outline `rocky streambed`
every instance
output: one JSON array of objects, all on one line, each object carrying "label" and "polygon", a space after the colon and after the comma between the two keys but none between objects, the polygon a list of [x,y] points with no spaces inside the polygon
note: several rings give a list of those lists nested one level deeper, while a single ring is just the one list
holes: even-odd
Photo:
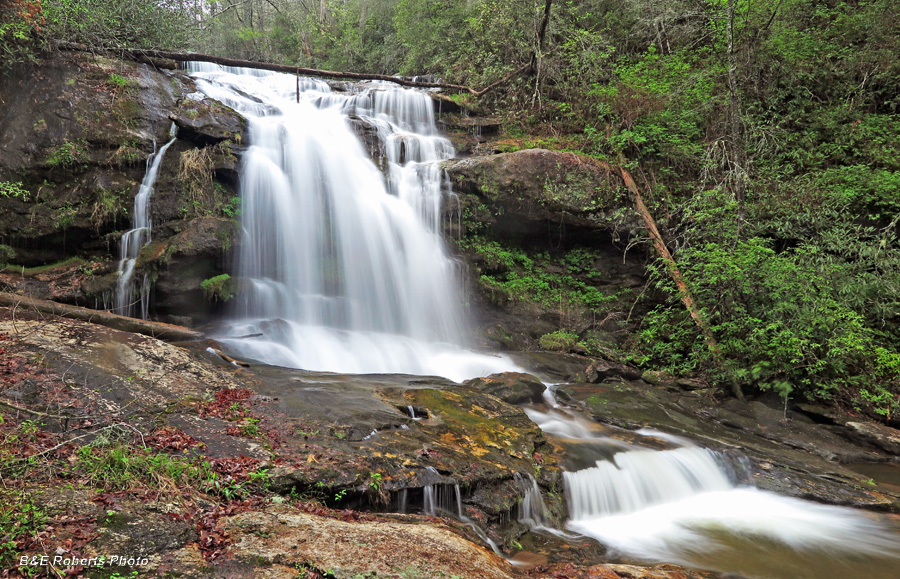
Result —
[{"label": "rocky streambed", "polygon": [[[181,576],[295,576],[300,568],[334,577],[511,577],[524,573],[538,577],[640,577],[693,576],[681,568],[625,567],[591,539],[568,540],[531,531],[522,520],[523,477],[535,479],[553,525],[563,529],[567,515],[561,475],[572,459],[552,436],[548,438],[524,412],[521,405],[540,405],[543,385],[529,375],[503,374],[458,384],[436,377],[314,373],[235,361],[210,340],[174,344],[85,322],[14,308],[0,309],[4,425],[8,459],[39,456],[30,476],[18,481],[21,494],[48,516],[53,533],[41,531],[38,542],[21,539],[19,546],[29,556],[59,549],[88,557],[123,552],[148,559],[141,573]],[[847,463],[895,465],[895,430],[810,407],[786,414],[758,400],[744,405],[715,402],[710,391],[685,389],[673,382],[649,383],[610,376],[600,383],[589,383],[592,360],[578,356],[541,354],[534,359],[564,378],[556,388],[560,400],[594,418],[596,426],[626,440],[645,426],[690,439],[702,446],[747,457],[753,485],[782,494],[887,513],[900,511],[900,488],[848,468]],[[112,433],[123,446],[147,444],[153,453],[207,462],[219,469],[220,488],[171,487],[164,477],[112,487],[76,468],[66,475],[54,471],[54,459],[81,466],[80,452],[112,443]],[[25,424],[40,436],[22,447],[10,443],[11,432],[21,433]],[[491,541],[498,552],[524,564],[513,566],[489,549]],[[81,568],[83,576],[106,577],[100,569]],[[265,486],[252,487],[247,472],[265,479]]]}]

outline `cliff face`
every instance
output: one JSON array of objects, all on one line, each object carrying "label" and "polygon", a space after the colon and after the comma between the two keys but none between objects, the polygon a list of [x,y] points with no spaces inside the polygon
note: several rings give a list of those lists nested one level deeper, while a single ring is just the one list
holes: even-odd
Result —
[{"label": "cliff face", "polygon": [[[169,140],[174,126],[176,138],[163,159],[150,204],[153,238],[138,258],[135,276],[149,275],[153,282],[150,317],[193,326],[206,321],[223,305],[204,296],[199,284],[227,272],[238,237],[237,165],[246,140],[244,120],[230,108],[203,95],[185,73],[138,63],[66,52],[50,54],[42,63],[20,67],[7,74],[0,86],[0,182],[21,184],[21,194],[0,196],[0,261],[12,264],[0,272],[1,289],[88,307],[108,307],[116,283],[121,235],[132,227],[133,205],[150,156]],[[554,337],[558,333],[597,341],[613,339],[618,313],[631,308],[633,288],[643,285],[643,264],[639,253],[625,254],[613,230],[627,231],[635,227],[622,212],[628,201],[615,180],[588,159],[579,155],[537,149],[501,154],[481,154],[448,162],[445,167],[456,192],[446,206],[446,232],[470,267],[473,305],[477,307],[485,344],[520,349],[541,346],[572,350],[571,340]],[[442,121],[463,154],[491,152],[481,129],[475,133],[447,118]],[[385,161],[371,130],[355,119],[354,126],[378,165]]]},{"label": "cliff face", "polygon": [[[195,322],[210,314],[211,305],[203,300],[198,284],[206,278],[222,273],[234,233],[236,146],[241,140],[243,120],[227,107],[200,97],[191,79],[179,71],[161,70],[148,65],[81,54],[54,53],[38,64],[19,67],[8,73],[0,84],[0,182],[21,183],[17,195],[0,196],[0,243],[8,247],[5,260],[18,267],[7,267],[0,280],[7,288],[45,298],[91,306],[103,306],[115,284],[119,239],[131,227],[133,204],[151,154],[169,140],[174,121],[178,138],[163,160],[150,207],[154,241],[163,242],[174,235],[187,236],[199,230],[203,243],[195,244],[183,239],[164,254],[147,253],[139,260],[137,274],[147,273],[170,289],[153,296],[154,316],[192,316]],[[212,217],[215,231],[210,235]]]}]

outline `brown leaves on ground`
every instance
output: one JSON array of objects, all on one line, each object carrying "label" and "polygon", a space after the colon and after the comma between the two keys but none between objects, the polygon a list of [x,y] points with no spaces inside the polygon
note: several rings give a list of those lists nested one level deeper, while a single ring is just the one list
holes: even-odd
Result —
[{"label": "brown leaves on ground", "polygon": [[203,442],[187,434],[177,427],[167,426],[156,431],[144,439],[150,447],[160,450],[173,451],[183,451],[197,447],[205,446]]}]

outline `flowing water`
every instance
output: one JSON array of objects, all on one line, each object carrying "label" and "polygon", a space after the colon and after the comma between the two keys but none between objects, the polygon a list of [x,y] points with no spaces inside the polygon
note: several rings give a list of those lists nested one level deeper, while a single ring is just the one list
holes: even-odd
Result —
[{"label": "flowing water", "polygon": [[135,312],[135,304],[140,304],[140,315],[142,319],[148,319],[148,312],[150,285],[148,277],[144,276],[140,287],[136,293],[133,277],[135,264],[140,251],[151,239],[152,223],[150,217],[150,203],[160,166],[167,150],[175,140],[175,125],[173,124],[170,133],[171,139],[157,151],[148,157],[146,172],[134,201],[133,214],[133,227],[122,236],[121,242],[117,284],[114,302],[114,312],[122,315],[133,316]]},{"label": "flowing water", "polygon": [[[900,528],[896,521],[871,513],[809,502],[755,489],[742,462],[691,444],[684,439],[651,431],[626,435],[627,441],[604,434],[603,430],[557,408],[546,412],[529,409],[528,414],[571,453],[581,453],[581,468],[563,474],[569,510],[567,529],[598,540],[622,559],[643,562],[670,562],[692,567],[764,578],[793,579],[849,578],[884,579],[900,577]],[[644,433],[648,445],[668,444],[668,450],[649,450],[639,438]],[[584,465],[585,447],[594,457],[594,464]]]},{"label": "flowing water", "polygon": [[[439,162],[454,156],[453,146],[435,130],[432,101],[426,93],[373,82],[336,93],[322,80],[297,78],[287,75],[196,64],[191,67],[202,91],[239,111],[249,122],[249,146],[243,157],[240,179],[243,235],[237,267],[241,290],[223,342],[242,356],[271,364],[314,370],[354,373],[401,373],[440,375],[456,380],[517,368],[506,358],[467,351],[468,326],[462,308],[460,271],[445,251],[441,236],[441,204],[449,194]],[[353,122],[375,133],[385,160],[383,173],[369,157],[353,128]],[[254,336],[235,340],[228,336]]]},{"label": "flowing water", "polygon": [[[434,374],[456,379],[516,368],[508,359],[476,354],[465,349],[467,326],[461,307],[459,272],[444,250],[440,236],[442,205],[452,193],[443,181],[439,161],[453,156],[452,146],[435,131],[431,104],[426,94],[381,84],[367,84],[336,93],[320,80],[296,78],[278,74],[198,65],[193,68],[200,90],[236,109],[250,121],[250,145],[242,160],[241,183],[243,240],[237,270],[242,289],[224,342],[245,357],[289,367],[341,372]],[[569,470],[564,476],[569,512],[568,531],[596,539],[624,560],[671,563],[754,577],[795,578],[849,577],[894,579],[900,566],[900,531],[882,516],[779,496],[753,488],[740,462],[675,437],[648,432],[617,436],[558,407],[527,413],[566,450]],[[518,475],[522,496],[519,519],[537,531],[548,531],[565,540],[570,535],[552,527],[534,478]],[[458,485],[434,485],[423,488],[422,509],[426,514],[447,513],[466,522]],[[384,156],[381,171],[367,155],[351,125],[363,123],[375,134]],[[407,509],[406,492],[397,495],[400,511]]]}]

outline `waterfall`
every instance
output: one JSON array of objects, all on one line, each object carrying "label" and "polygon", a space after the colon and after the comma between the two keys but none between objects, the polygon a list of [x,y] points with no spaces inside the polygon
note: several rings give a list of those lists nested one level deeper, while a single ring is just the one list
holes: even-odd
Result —
[{"label": "waterfall", "polygon": [[[465,349],[468,324],[461,306],[461,284],[456,265],[445,252],[440,230],[441,203],[448,190],[439,163],[455,154],[451,143],[436,133],[431,99],[424,93],[381,83],[365,83],[351,92],[334,92],[320,79],[300,79],[289,75],[224,69],[208,65],[192,67],[200,90],[241,112],[249,121],[249,146],[242,159],[241,184],[243,238],[236,268],[242,288],[222,342],[246,358],[289,367],[340,372],[434,374],[457,380],[516,368],[508,359],[476,354]],[[351,125],[356,121],[373,129],[385,154],[386,166],[383,174],[370,159]],[[227,335],[263,334],[249,339],[231,340]]]},{"label": "waterfall", "polygon": [[632,513],[650,506],[685,498],[697,493],[727,490],[731,488],[731,484],[712,451],[696,447],[687,447],[663,451],[639,450],[615,454],[611,460],[599,460],[594,467],[564,474],[571,518],[576,521],[617,514]]},{"label": "waterfall", "polygon": [[[167,150],[176,139],[175,134],[176,128],[173,123],[170,132],[171,140],[148,157],[146,172],[134,201],[133,214],[133,228],[122,235],[114,311],[119,315],[134,316],[136,302],[133,279],[134,269],[139,252],[151,239],[150,201],[161,164]],[[138,294],[138,300],[140,304],[140,315],[143,320],[148,318],[150,283],[148,276],[144,275]]]},{"label": "waterfall", "polygon": [[[667,562],[722,571],[737,571],[749,577],[823,577],[837,565],[849,565],[834,577],[891,577],[900,556],[900,533],[885,520],[847,508],[817,504],[736,484],[736,480],[750,480],[745,463],[736,465],[721,454],[691,445],[679,436],[662,436],[670,442],[689,445],[669,450],[648,450],[595,435],[596,443],[610,442],[606,452],[597,452],[595,465],[563,474],[570,518],[566,526],[571,530],[597,540],[624,557],[648,562]],[[550,427],[567,436],[584,433],[580,425],[561,429],[562,414],[528,413],[535,419],[544,419]],[[583,447],[586,436],[569,439]],[[645,431],[647,435],[659,438],[660,432]]]}]

